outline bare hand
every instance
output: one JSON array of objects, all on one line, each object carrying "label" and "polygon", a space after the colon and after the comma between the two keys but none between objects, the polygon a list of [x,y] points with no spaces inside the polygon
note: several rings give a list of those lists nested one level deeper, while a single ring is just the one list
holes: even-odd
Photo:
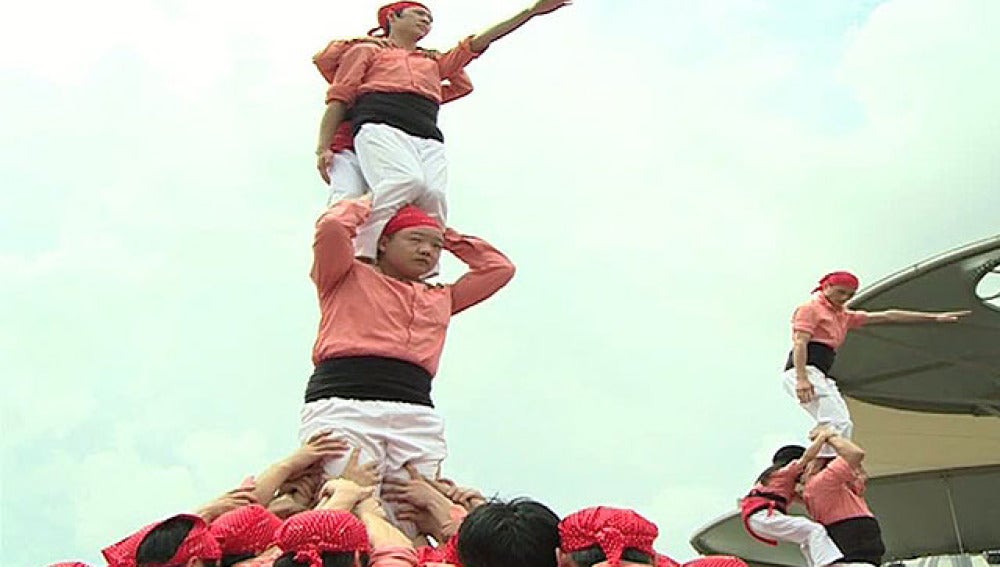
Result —
[{"label": "bare hand", "polygon": [[329,175],[329,170],[333,162],[334,156],[334,152],[330,149],[325,149],[325,150],[317,154],[317,168],[324,182],[329,185],[331,182]]},{"label": "bare hand", "polygon": [[545,14],[555,11],[563,7],[571,4],[572,0],[538,0],[529,10],[533,16]]},{"label": "bare hand", "polygon": [[360,502],[369,498],[373,495],[375,486],[362,487],[351,481],[341,478],[334,478],[325,483],[320,492],[321,498],[328,498],[326,502],[322,502],[318,507],[351,510]]},{"label": "bare hand", "polygon": [[820,424],[815,427],[810,431],[809,435],[809,439],[814,441],[821,437],[828,438],[836,434],[836,432],[829,425],[825,424]]},{"label": "bare hand", "polygon": [[315,434],[293,454],[284,461],[293,473],[305,470],[316,463],[329,458],[339,457],[348,451],[350,447],[344,439],[330,436],[330,431],[324,430]]},{"label": "bare hand", "polygon": [[971,314],[971,311],[967,310],[957,311],[940,313],[936,314],[934,318],[935,322],[946,323],[956,322],[960,319]]},{"label": "bare hand", "polygon": [[362,487],[374,486],[380,483],[380,476],[378,472],[378,462],[374,460],[359,466],[360,449],[354,448],[351,453],[348,461],[343,472],[341,473],[340,478],[349,480]]},{"label": "bare hand", "polygon": [[815,391],[813,384],[806,379],[796,379],[796,395],[800,403],[804,404],[812,402],[816,398]]},{"label": "bare hand", "polygon": [[243,506],[257,503],[256,499],[253,495],[254,487],[250,486],[230,490],[214,500],[208,503],[198,510],[197,514],[209,522],[227,512]]}]

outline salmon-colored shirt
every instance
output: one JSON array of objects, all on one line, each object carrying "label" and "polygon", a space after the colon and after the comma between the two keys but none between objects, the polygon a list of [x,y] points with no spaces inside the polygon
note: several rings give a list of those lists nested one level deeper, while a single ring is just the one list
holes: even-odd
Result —
[{"label": "salmon-colored shirt", "polygon": [[418,557],[415,549],[411,547],[395,546],[381,546],[373,549],[370,554],[369,567],[416,567],[418,564]]},{"label": "salmon-colored shirt", "polygon": [[359,95],[375,92],[392,93],[410,93],[422,96],[439,104],[443,102],[442,79],[455,80],[467,64],[480,55],[470,49],[471,37],[465,39],[454,48],[442,54],[420,49],[412,51],[383,42],[357,41],[350,45],[340,58],[327,93],[326,102],[339,101],[351,107]]},{"label": "salmon-colored shirt", "polygon": [[798,459],[777,470],[770,475],[767,485],[759,483],[754,486],[755,491],[769,494],[781,497],[790,505],[795,495],[795,487],[804,467]]},{"label": "salmon-colored shirt", "polygon": [[855,469],[843,457],[837,457],[825,468],[807,481],[803,493],[803,499],[810,517],[820,524],[829,525],[846,519],[860,517],[874,517],[862,495],[864,491],[864,484],[859,482]]},{"label": "salmon-colored shirt", "polygon": [[801,331],[810,333],[812,341],[820,342],[829,346],[835,350],[842,345],[849,330],[860,327],[866,324],[868,319],[868,313],[863,311],[853,311],[834,305],[821,293],[817,293],[812,300],[798,307],[792,317],[793,331]]},{"label": "salmon-colored shirt", "polygon": [[514,265],[500,252],[483,240],[447,229],[444,236],[446,249],[471,268],[451,285],[433,285],[387,277],[370,265],[356,260],[352,241],[358,227],[367,219],[371,209],[370,200],[344,200],[333,206],[318,219],[314,247],[314,262],[311,275],[319,295],[321,318],[312,358],[314,365],[329,358],[359,356],[381,356],[411,362],[424,368],[433,376],[437,371],[450,317],[488,298],[510,281],[515,271]]}]

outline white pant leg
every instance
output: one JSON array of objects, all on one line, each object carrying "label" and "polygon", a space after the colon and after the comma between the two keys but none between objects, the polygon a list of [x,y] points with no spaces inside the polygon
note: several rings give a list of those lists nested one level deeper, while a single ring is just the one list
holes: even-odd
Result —
[{"label": "white pant leg", "polygon": [[[393,411],[389,417],[386,432],[386,477],[408,480],[410,476],[404,467],[408,463],[413,465],[421,475],[431,478],[439,478],[441,464],[447,456],[447,449],[444,432],[445,428],[443,419],[433,408],[419,405],[385,402],[399,407],[397,411]],[[385,511],[400,529],[410,537],[417,535],[417,527],[410,522],[395,521],[395,508],[390,504]]]},{"label": "white pant leg", "polygon": [[385,226],[395,213],[405,205],[416,202],[427,191],[427,183],[417,144],[423,141],[389,125],[369,123],[362,125],[354,140],[355,150],[364,176],[373,193],[372,212],[367,222],[359,228],[355,242],[358,255],[373,259],[377,257],[378,241]]},{"label": "white pant leg", "polygon": [[357,155],[353,150],[346,149],[335,153],[328,172],[330,179],[329,195],[327,205],[328,207],[341,200],[358,198],[364,195],[368,190],[368,185],[363,175]]},{"label": "white pant leg", "polygon": [[[844,437],[850,438],[853,431],[853,425],[846,402],[840,393],[835,381],[829,378],[816,367],[809,365],[806,369],[808,379],[814,387],[816,396],[810,403],[799,405],[804,409],[816,420],[817,424],[823,424],[827,425]],[[783,378],[783,384],[785,391],[797,401],[795,390],[796,384],[796,377],[795,368],[784,371]],[[819,457],[829,457],[836,456],[836,451],[830,445],[823,445]]]},{"label": "white pant leg", "polygon": [[842,552],[829,536],[824,526],[805,517],[787,515],[776,511],[761,510],[748,517],[748,525],[756,533],[762,536],[776,540],[798,544],[810,567],[825,567],[832,564],[844,556]]},{"label": "white pant leg", "polygon": [[[418,150],[427,183],[427,190],[413,203],[438,221],[443,226],[447,226],[447,204],[446,197],[447,175],[447,163],[444,144],[436,140],[420,139],[418,145]],[[423,275],[424,280],[440,274],[440,260],[428,273]]]},{"label": "white pant leg", "polygon": [[[330,430],[332,436],[345,438],[351,446],[361,449],[359,463],[363,464],[373,460],[380,463],[380,473],[385,474],[386,450],[385,445],[380,434],[381,422],[384,418],[383,412],[376,402],[335,398],[328,398],[304,404],[300,413],[301,419],[299,431],[300,442],[304,443],[315,434],[323,430]],[[329,476],[337,476],[343,472],[350,455],[348,453],[340,457],[324,461],[324,472]]]}]

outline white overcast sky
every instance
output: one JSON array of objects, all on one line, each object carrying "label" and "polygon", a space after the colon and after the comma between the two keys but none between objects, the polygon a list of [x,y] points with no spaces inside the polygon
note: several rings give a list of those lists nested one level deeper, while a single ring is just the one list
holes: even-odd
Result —
[{"label": "white overcast sky", "polygon": [[[659,549],[681,560],[696,555],[686,542],[696,529],[733,507],[777,444],[802,439],[809,421],[779,389],[778,372],[788,346],[790,313],[822,273],[844,267],[870,282],[939,252],[998,233],[1000,216],[1000,3],[995,0],[716,0],[579,0],[569,8],[537,20],[493,46],[468,68],[477,91],[441,111],[450,159],[450,224],[493,241],[519,265],[516,279],[496,297],[454,319],[435,390],[452,451],[444,472],[489,494],[534,496],[564,514],[595,503],[635,507],[660,525]],[[158,517],[194,507],[292,450],[317,319],[316,299],[308,277],[313,222],[326,200],[312,156],[325,85],[309,60],[329,39],[360,34],[372,26],[377,1],[238,2],[231,0],[59,0],[8,6],[0,27],[0,173],[0,372],[2,395],[2,565],[31,567],[70,557],[98,564],[99,548]],[[425,44],[444,48],[521,8],[519,0],[432,1],[436,27]]]}]

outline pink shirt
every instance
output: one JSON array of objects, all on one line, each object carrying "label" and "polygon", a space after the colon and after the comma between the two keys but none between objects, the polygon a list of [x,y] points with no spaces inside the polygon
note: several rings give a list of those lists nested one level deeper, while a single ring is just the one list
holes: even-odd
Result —
[{"label": "pink shirt", "polygon": [[798,479],[804,468],[799,460],[794,460],[784,467],[773,472],[769,478],[767,484],[756,484],[753,490],[781,497],[790,505],[795,494],[795,488]]},{"label": "pink shirt", "polygon": [[863,497],[864,483],[859,483],[855,469],[843,457],[837,457],[824,469],[808,480],[803,490],[803,498],[809,514],[818,524],[829,525],[849,518],[864,517],[874,517]]},{"label": "pink shirt", "polygon": [[319,295],[321,318],[312,358],[314,364],[330,358],[356,356],[381,356],[411,362],[424,368],[432,375],[436,374],[451,316],[488,298],[510,281],[515,271],[514,265],[500,252],[483,240],[447,229],[445,233],[445,248],[471,268],[452,285],[437,285],[406,281],[385,276],[373,267],[354,258],[353,238],[370,213],[371,202],[347,200],[334,205],[318,219],[314,247],[314,262],[311,275]]},{"label": "pink shirt", "polygon": [[842,345],[849,330],[863,326],[868,321],[868,313],[863,311],[855,311],[844,309],[833,304],[821,293],[817,293],[812,300],[798,307],[795,311],[792,318],[793,330],[810,333],[811,340],[825,344],[836,350]]},{"label": "pink shirt", "polygon": [[340,59],[327,94],[327,102],[340,101],[351,107],[359,95],[375,92],[417,94],[440,104],[443,100],[442,79],[460,77],[465,66],[481,54],[472,51],[470,47],[471,38],[467,38],[445,54],[419,49],[412,51],[394,46],[386,42],[359,41],[350,46]]},{"label": "pink shirt", "polygon": [[418,563],[418,557],[416,551],[412,547],[394,546],[384,546],[373,549],[370,555],[369,567],[416,567]]}]

